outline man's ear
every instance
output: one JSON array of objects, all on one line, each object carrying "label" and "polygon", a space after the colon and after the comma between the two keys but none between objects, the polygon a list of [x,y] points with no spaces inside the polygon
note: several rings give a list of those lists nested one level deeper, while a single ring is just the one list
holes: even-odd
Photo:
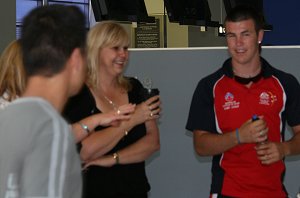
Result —
[{"label": "man's ear", "polygon": [[73,70],[74,69],[80,72],[82,72],[82,67],[84,66],[83,59],[84,59],[80,49],[79,48],[75,48],[71,54],[69,61],[70,68],[71,66]]},{"label": "man's ear", "polygon": [[264,30],[260,30],[258,33],[258,43],[260,44],[262,42],[264,35]]},{"label": "man's ear", "polygon": [[69,96],[70,95],[71,96],[75,94],[79,91],[83,84],[85,80],[86,76],[85,63],[85,59],[81,52],[82,51],[78,48],[77,48],[75,49],[74,49],[71,55],[67,64],[68,69],[67,74],[68,72],[70,87],[71,87]]}]

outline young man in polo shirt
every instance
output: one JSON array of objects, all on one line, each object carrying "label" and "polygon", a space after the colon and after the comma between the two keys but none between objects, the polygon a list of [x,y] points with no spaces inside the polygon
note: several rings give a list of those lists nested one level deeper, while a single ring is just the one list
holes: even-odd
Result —
[{"label": "young man in polo shirt", "polygon": [[[202,79],[199,83],[194,93],[186,128],[193,132],[195,151],[202,156],[213,156],[212,172],[211,197],[237,197],[241,198],[252,197],[267,198],[271,197],[282,198],[288,197],[282,181],[285,168],[284,161],[284,156],[300,154],[300,85],[294,76],[274,68],[264,59],[260,55],[260,45],[263,38],[263,18],[255,9],[245,6],[236,6],[228,15],[225,20],[226,38],[229,52],[231,56],[218,71]],[[286,122],[290,125],[294,133],[293,138],[287,142],[283,140]]]}]

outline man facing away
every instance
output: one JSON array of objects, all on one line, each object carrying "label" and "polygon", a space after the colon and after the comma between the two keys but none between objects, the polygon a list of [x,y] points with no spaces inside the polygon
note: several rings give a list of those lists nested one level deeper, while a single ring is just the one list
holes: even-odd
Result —
[{"label": "man facing away", "polygon": [[22,97],[14,101],[5,109],[0,112],[0,197],[7,198],[31,197],[72,198],[81,197],[82,188],[80,159],[76,151],[74,139],[67,122],[59,115],[69,97],[77,93],[83,84],[85,69],[84,65],[85,25],[85,18],[79,8],[71,6],[51,5],[49,6],[39,7],[30,12],[24,19],[21,40],[24,66],[27,76],[27,86]]},{"label": "man facing away", "polygon": [[[222,68],[201,80],[196,89],[193,96],[186,128],[193,132],[194,146],[197,153],[202,156],[213,156],[212,170],[211,197],[268,198],[283,198],[287,196],[282,179],[285,168],[284,161],[285,156],[300,154],[300,87],[295,77],[273,67],[264,59],[260,55],[260,44],[263,38],[263,18],[252,8],[245,6],[236,6],[228,15],[225,20],[226,40],[231,58],[225,61]],[[294,134],[290,141],[283,140],[286,121],[291,127]]]}]

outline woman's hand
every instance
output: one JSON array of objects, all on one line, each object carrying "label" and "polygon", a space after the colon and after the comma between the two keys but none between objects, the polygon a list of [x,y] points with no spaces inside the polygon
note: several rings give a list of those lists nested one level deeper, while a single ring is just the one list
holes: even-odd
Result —
[{"label": "woman's hand", "polygon": [[113,110],[106,113],[100,113],[99,116],[99,125],[103,126],[107,126],[111,125],[116,126],[118,123],[118,121],[130,119],[131,115],[135,110],[136,105],[134,104],[127,104],[120,106],[117,110]]},{"label": "woman's hand", "polygon": [[160,105],[161,103],[159,99],[159,96],[153,96],[144,102],[137,105],[135,110],[131,118],[135,124],[135,125],[143,123],[146,121],[155,119],[159,118],[159,114],[161,110]]}]

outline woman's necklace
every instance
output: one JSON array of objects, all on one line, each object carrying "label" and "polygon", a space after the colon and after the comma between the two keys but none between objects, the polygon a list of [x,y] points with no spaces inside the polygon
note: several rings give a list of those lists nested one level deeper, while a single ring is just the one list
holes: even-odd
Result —
[{"label": "woman's necklace", "polygon": [[104,95],[103,94],[104,99],[112,106],[114,110],[118,110],[118,107],[114,102]]}]

